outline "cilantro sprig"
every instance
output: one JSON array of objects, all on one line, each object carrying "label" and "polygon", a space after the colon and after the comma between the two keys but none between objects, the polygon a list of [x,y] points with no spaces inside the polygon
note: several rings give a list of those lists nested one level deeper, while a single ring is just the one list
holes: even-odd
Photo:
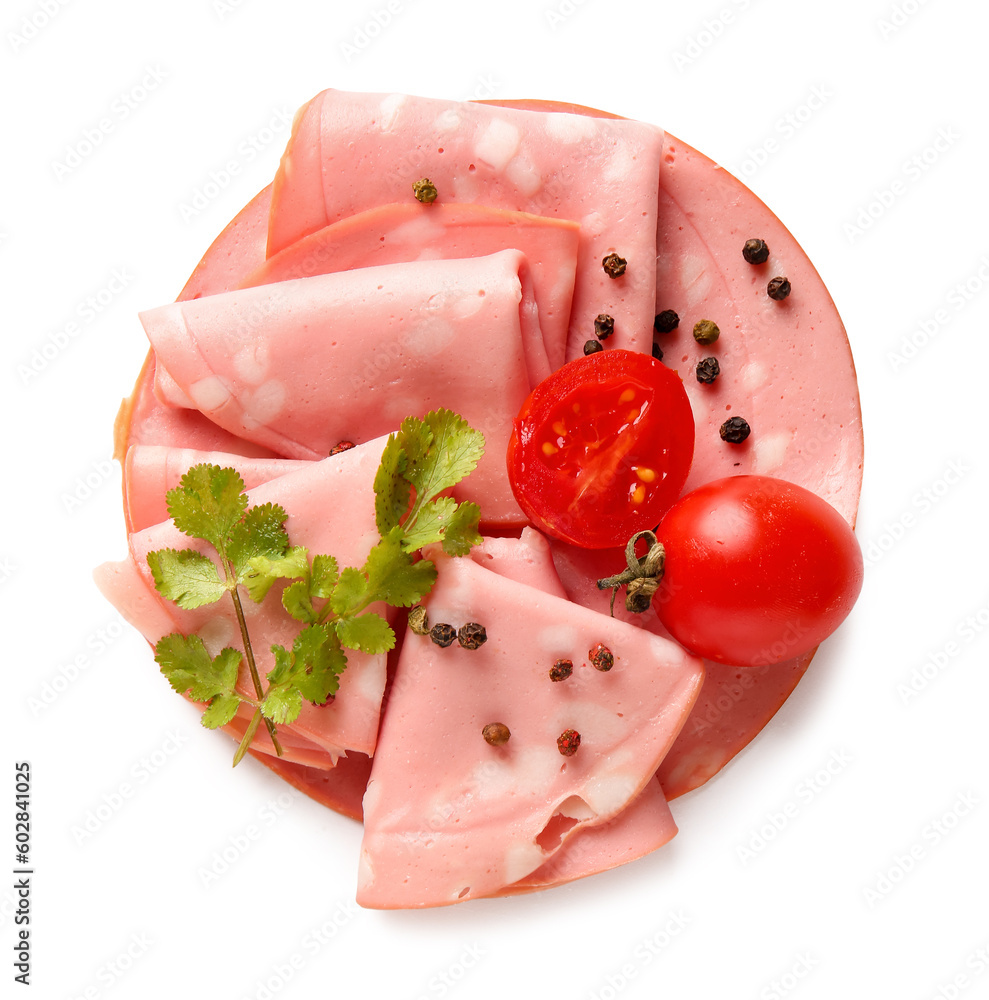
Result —
[{"label": "cilantro sprig", "polygon": [[[437,574],[435,563],[418,555],[423,546],[439,543],[448,555],[463,556],[480,540],[478,505],[442,495],[474,470],[484,450],[484,437],[455,412],[437,409],[421,419],[410,417],[387,440],[374,481],[376,526],[381,536],[361,567],[339,567],[336,558],[291,545],[285,527],[287,512],[275,502],[250,507],[243,479],[235,469],[206,464],[193,466],[166,495],[167,511],[179,530],[212,548],[215,559],[197,549],[163,549],[147,553],[147,559],[158,593],[189,611],[221,601],[229,594],[239,626],[242,649],[226,647],[212,657],[200,636],[171,633],[158,641],[154,658],[173,689],[207,704],[201,722],[210,729],[229,724],[244,704],[255,710],[234,756],[234,766],[242,759],[263,721],[278,756],[282,753],[275,727],[296,721],[304,700],[320,706],[336,694],[347,662],[346,649],[379,655],[395,647],[395,633],[384,617],[367,609],[378,601],[396,607],[410,607],[430,592]],[[261,680],[240,592],[257,604],[264,600],[276,583],[282,583],[281,606],[301,626],[290,648],[271,644],[274,665]],[[242,663],[246,662],[253,696],[239,687]]]}]

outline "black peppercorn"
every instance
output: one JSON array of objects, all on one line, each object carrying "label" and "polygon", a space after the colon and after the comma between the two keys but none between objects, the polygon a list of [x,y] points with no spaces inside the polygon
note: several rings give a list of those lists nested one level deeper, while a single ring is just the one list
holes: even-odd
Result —
[{"label": "black peppercorn", "polygon": [[615,279],[622,276],[625,272],[627,265],[627,261],[616,253],[612,253],[603,258],[602,265],[605,271],[611,278]]},{"label": "black peppercorn", "polygon": [[485,627],[477,622],[469,622],[462,626],[458,631],[457,638],[462,648],[469,650],[475,650],[481,646],[487,639]]},{"label": "black peppercorn", "polygon": [[720,330],[716,323],[710,320],[703,319],[694,324],[693,330],[693,337],[697,343],[705,345],[715,342],[720,337]]},{"label": "black peppercorn", "polygon": [[584,343],[583,351],[584,355],[590,355],[604,350],[603,344],[596,340],[589,340]]},{"label": "black peppercorn", "polygon": [[783,276],[776,276],[769,281],[767,288],[767,292],[769,297],[777,301],[781,301],[787,297],[791,291],[791,285],[788,279]]},{"label": "black peppercorn", "polygon": [[655,316],[654,323],[654,329],[659,333],[667,333],[671,332],[679,326],[679,316],[674,310],[666,309]]},{"label": "black peppercorn", "polygon": [[595,334],[600,340],[604,340],[613,335],[615,326],[614,318],[610,315],[606,314],[599,314],[594,321]]},{"label": "black peppercorn", "polygon": [[719,432],[721,439],[726,442],[735,444],[743,442],[751,434],[751,429],[748,423],[743,418],[735,416],[725,421],[721,426]]},{"label": "black peppercorn", "polygon": [[432,641],[439,646],[445,648],[450,646],[457,638],[457,631],[451,625],[444,623],[440,623],[433,626],[430,630],[429,634]]},{"label": "black peppercorn", "polygon": [[664,355],[662,349],[655,343],[653,343],[652,350],[652,356],[655,360],[662,361]]},{"label": "black peppercorn", "polygon": [[746,241],[743,247],[742,254],[744,259],[751,264],[760,264],[765,263],[769,255],[769,248],[765,241],[757,238],[753,238]]},{"label": "black peppercorn", "polygon": [[713,357],[709,357],[698,362],[695,371],[696,378],[699,383],[710,384],[714,382],[720,373],[720,365],[718,359]]}]

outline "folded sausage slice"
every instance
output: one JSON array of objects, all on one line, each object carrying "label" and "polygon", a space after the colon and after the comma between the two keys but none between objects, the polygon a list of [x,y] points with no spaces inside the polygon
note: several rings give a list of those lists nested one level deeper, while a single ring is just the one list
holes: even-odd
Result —
[{"label": "folded sausage slice", "polygon": [[[579,355],[582,343],[594,335],[593,320],[600,313],[615,317],[614,346],[643,351],[650,350],[655,295],[657,199],[664,131],[652,125],[621,119],[599,119],[567,113],[545,113],[401,95],[367,94],[328,90],[321,93],[299,112],[273,185],[267,249],[270,257],[308,234],[366,209],[413,199],[412,184],[426,176],[437,186],[439,203],[474,203],[579,222],[580,246],[567,358]],[[614,252],[629,262],[624,276],[611,279],[602,267],[603,258]]]},{"label": "folded sausage slice", "polygon": [[[320,462],[306,462],[301,468],[248,491],[250,504],[279,503],[289,512],[286,527],[291,544],[308,547],[310,554],[323,553],[335,556],[341,566],[360,566],[379,537],[374,517],[373,482],[385,441],[381,438]],[[233,603],[228,599],[194,610],[184,610],[156,593],[146,553],[163,548],[196,548],[213,557],[212,550],[178,531],[170,521],[130,534],[128,560],[105,564],[96,570],[96,583],[123,616],[153,644],[169,632],[200,635],[212,656],[227,644],[242,649]],[[311,766],[328,767],[350,749],[370,756],[374,751],[386,674],[386,656],[347,651],[348,664],[333,702],[318,707],[305,702],[297,722],[278,729],[288,760]],[[275,665],[269,648],[277,642],[289,649],[301,626],[281,607],[281,587],[275,585],[260,605],[244,598],[244,608],[261,678]],[[263,726],[252,743],[254,752],[275,753]],[[228,727],[238,740],[251,715],[248,707]],[[253,695],[246,664],[242,666],[239,688]],[[391,619],[394,609],[375,604],[371,608]]]},{"label": "folded sausage slice", "polygon": [[128,486],[125,499],[126,507],[125,513],[130,531],[136,531],[169,520],[165,494],[178,485],[182,476],[194,465],[208,463],[237,469],[248,489],[305,467],[307,463],[303,461],[275,458],[249,457],[225,452],[157,445],[132,445],[127,451],[123,461],[124,479]]},{"label": "folded sausage slice", "polygon": [[517,250],[509,250],[478,259],[395,264],[293,280],[170,304],[140,315],[156,355],[156,392],[171,406],[194,407],[231,433],[265,446],[284,457],[313,460],[325,457],[342,440],[361,442],[396,429],[405,417],[444,407],[458,412],[486,437],[485,454],[475,472],[459,487],[456,495],[479,502],[486,523],[525,523],[512,493],[504,461],[512,420],[530,390],[548,369],[525,257]]},{"label": "folded sausage slice", "polygon": [[[638,796],[612,820],[595,826],[587,825],[574,831],[561,845],[559,851],[531,874],[499,892],[505,895],[526,892],[561,884],[604,871],[648,854],[667,843],[678,831],[659,781],[654,779],[646,782]],[[476,563],[504,577],[565,599],[567,595],[556,571],[550,546],[545,536],[530,526],[522,530],[520,538],[487,538],[471,549],[470,556]]]},{"label": "folded sausage slice", "polygon": [[267,261],[245,279],[240,287],[251,287],[286,280],[389,263],[479,257],[514,247],[526,255],[550,370],[563,365],[574,285],[579,229],[577,223],[477,205],[438,204],[426,206],[413,201],[384,205],[341,220],[293,243]]},{"label": "folded sausage slice", "polygon": [[[621,813],[649,782],[680,728],[700,687],[703,669],[699,661],[671,642],[486,570],[469,558],[439,560],[439,579],[426,603],[430,620],[459,626],[473,620],[486,626],[488,640],[477,649],[441,648],[424,636],[406,635],[364,799],[365,834],[361,854],[358,903],[377,908],[438,906],[496,893],[539,870],[577,831],[604,823]],[[614,653],[615,667],[604,673],[588,664],[588,652],[598,642]],[[509,727],[511,738],[501,746],[489,745],[482,736],[484,726],[497,721]],[[562,756],[556,740],[569,728],[581,733],[580,746],[572,756]],[[548,671],[561,657],[573,660],[573,675],[553,683]]]}]

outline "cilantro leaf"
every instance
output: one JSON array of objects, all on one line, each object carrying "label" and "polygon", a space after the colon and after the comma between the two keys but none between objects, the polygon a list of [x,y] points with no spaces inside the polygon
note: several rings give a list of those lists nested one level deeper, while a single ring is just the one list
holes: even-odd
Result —
[{"label": "cilantro leaf", "polygon": [[303,697],[315,704],[323,704],[339,687],[339,675],[346,666],[346,658],[341,649],[334,631],[328,625],[307,625],[296,638],[291,653],[278,644],[271,647],[275,658],[275,667],[268,673],[269,689],[262,706],[263,714],[277,724],[291,723],[299,716]]},{"label": "cilantro leaf", "polygon": [[440,497],[422,507],[412,527],[407,530],[402,540],[402,547],[407,552],[413,552],[427,545],[442,541],[445,536],[447,525],[457,507],[456,501],[450,497]]},{"label": "cilantro leaf", "polygon": [[288,515],[279,504],[266,503],[248,509],[241,520],[230,529],[226,553],[233,566],[238,582],[244,582],[245,574],[250,571],[250,561],[261,556],[276,560],[284,555],[288,546],[288,537],[283,525]]},{"label": "cilantro leaf", "polygon": [[442,542],[443,549],[446,554],[452,556],[463,556],[468,554],[472,546],[481,542],[482,538],[478,530],[478,526],[480,515],[480,508],[472,502],[466,501],[459,504],[447,523]]},{"label": "cilantro leaf", "polygon": [[195,550],[160,549],[148,553],[146,558],[158,592],[184,609],[190,610],[218,601],[228,588],[221,580],[216,565],[208,558]]},{"label": "cilantro leaf", "polygon": [[343,646],[370,654],[379,654],[395,648],[395,634],[385,619],[372,611],[355,618],[341,618],[336,623],[336,631],[340,642]]},{"label": "cilantro leaf", "polygon": [[385,535],[394,527],[398,525],[402,516],[407,512],[411,495],[411,483],[404,477],[408,461],[400,435],[392,434],[387,440],[374,481],[376,523],[380,535]]},{"label": "cilantro leaf", "polygon": [[266,696],[262,704],[262,713],[277,725],[294,722],[301,711],[301,695],[297,687],[292,684],[293,677],[294,657],[282,645],[273,645],[271,649],[275,657],[275,666],[267,675],[269,686]]},{"label": "cilantro leaf", "polygon": [[339,686],[339,676],[348,664],[335,631],[327,625],[317,625],[304,628],[294,642],[293,648],[297,669],[300,661],[305,670],[297,677],[296,682],[303,697],[317,705],[324,704],[331,695],[335,695]]},{"label": "cilantro leaf", "polygon": [[243,480],[234,468],[221,468],[215,465],[201,464],[189,469],[181,479],[179,485],[166,494],[167,509],[177,528],[185,534],[208,541],[222,554],[230,531],[243,515],[248,503]]},{"label": "cilantro leaf", "polygon": [[242,700],[236,693],[231,695],[217,695],[210,702],[202,717],[202,724],[207,728],[213,729],[218,728],[230,722],[236,715]]},{"label": "cilantro leaf", "polygon": [[310,594],[314,598],[330,598],[339,576],[338,564],[334,557],[326,555],[317,554],[312,558]]},{"label": "cilantro leaf", "polygon": [[483,435],[472,428],[461,416],[448,410],[441,409],[427,413],[422,422],[410,417],[403,421],[400,438],[408,458],[408,466],[405,475],[416,490],[416,507],[420,506],[430,501],[443,491],[457,484],[475,468],[483,453],[484,445]]},{"label": "cilantro leaf", "polygon": [[405,607],[413,605],[429,592],[436,578],[436,567],[432,562],[425,560],[414,561],[412,555],[404,550],[402,543],[404,532],[400,527],[394,529],[371,550],[364,568],[367,584],[362,607],[379,600],[396,607]]},{"label": "cilantro leaf", "polygon": [[364,599],[368,591],[368,581],[364,574],[358,569],[351,567],[346,567],[340,574],[331,594],[330,603],[332,611],[337,615],[343,616],[356,613],[361,610],[370,602]]},{"label": "cilantro leaf", "polygon": [[155,646],[155,659],[166,678],[175,691],[181,694],[188,693],[194,701],[207,701],[218,695],[232,695],[237,681],[242,654],[233,648],[225,647],[214,658],[210,657],[203,640],[197,635],[186,637],[178,633],[172,633],[161,638]]},{"label": "cilantro leaf", "polygon": [[282,592],[282,604],[285,609],[293,618],[304,623],[314,622],[316,617],[310,595],[310,589],[308,580],[297,580],[287,586]]},{"label": "cilantro leaf", "polygon": [[242,582],[254,602],[261,603],[273,584],[280,579],[288,579],[305,578],[309,573],[308,553],[304,547],[291,547],[280,556],[260,555],[252,556],[248,561],[248,567],[244,572]]}]

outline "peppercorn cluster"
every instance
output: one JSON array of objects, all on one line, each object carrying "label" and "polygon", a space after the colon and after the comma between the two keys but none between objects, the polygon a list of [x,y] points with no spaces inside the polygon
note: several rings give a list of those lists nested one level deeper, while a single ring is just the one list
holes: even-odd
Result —
[{"label": "peppercorn cluster", "polygon": [[420,604],[410,610],[408,620],[410,630],[417,635],[424,636],[428,635],[433,643],[445,649],[457,641],[465,650],[476,650],[487,641],[486,629],[482,624],[475,622],[467,622],[458,629],[448,623],[438,623],[430,626],[426,611]]},{"label": "peppercorn cluster", "polygon": [[[718,431],[722,441],[732,445],[742,444],[751,434],[751,425],[742,417],[736,416],[724,421]],[[770,260],[770,248],[763,238],[750,238],[744,242],[741,253],[744,260],[754,267],[759,268]],[[697,362],[694,371],[697,382],[706,385],[713,385],[721,373],[721,363],[717,357],[709,356]],[[711,319],[703,318],[695,322],[692,329],[693,338],[698,344],[709,345],[717,342],[721,334],[718,324]],[[783,274],[771,277],[766,286],[766,293],[773,301],[782,302],[788,298],[792,290],[790,281]],[[654,328],[656,334],[670,334],[679,327],[680,317],[674,309],[664,309],[655,315]],[[664,352],[653,342],[653,356],[661,360]]]}]

